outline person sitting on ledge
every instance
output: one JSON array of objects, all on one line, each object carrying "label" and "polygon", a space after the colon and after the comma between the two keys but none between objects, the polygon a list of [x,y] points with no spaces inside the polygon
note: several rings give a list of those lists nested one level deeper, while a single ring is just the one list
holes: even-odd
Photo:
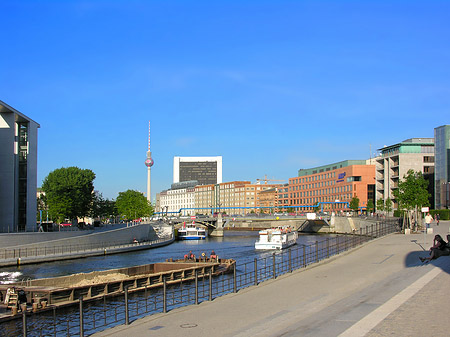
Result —
[{"label": "person sitting on ledge", "polygon": [[211,251],[210,260],[213,261],[217,259],[217,256],[214,250]]},{"label": "person sitting on ledge", "polygon": [[[438,233],[434,238],[433,245],[430,249],[430,256],[425,258],[419,257],[421,261],[427,263],[434,259],[436,259],[441,256],[446,256],[450,255],[450,249],[448,244]],[[449,236],[446,237],[449,238]]]}]

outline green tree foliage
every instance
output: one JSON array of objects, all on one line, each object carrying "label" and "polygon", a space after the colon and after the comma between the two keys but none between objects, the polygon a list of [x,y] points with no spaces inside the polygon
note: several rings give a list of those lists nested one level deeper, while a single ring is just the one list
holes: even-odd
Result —
[{"label": "green tree foliage", "polygon": [[116,200],[116,206],[119,213],[127,219],[138,219],[136,218],[151,216],[153,213],[153,209],[151,205],[143,194],[143,193],[133,190],[128,190],[124,192],[120,192]]},{"label": "green tree foliage", "polygon": [[90,169],[81,169],[77,167],[69,167],[54,170],[45,178],[42,185],[42,189],[45,193],[49,214],[53,220],[61,222],[66,218],[73,219],[86,216],[89,212],[92,204],[93,196],[93,182],[95,178],[95,174]]},{"label": "green tree foliage", "polygon": [[359,203],[360,201],[358,197],[354,196],[351,200],[349,205],[352,210],[357,212],[359,207]]},{"label": "green tree foliage", "polygon": [[392,202],[391,198],[388,197],[384,203],[384,209],[387,213],[389,217],[389,213],[391,213],[392,209]]},{"label": "green tree foliage", "polygon": [[368,213],[372,213],[373,212],[375,207],[373,202],[372,199],[369,199],[367,203],[367,204],[366,208]]},{"label": "green tree foliage", "polygon": [[381,198],[377,200],[377,204],[376,206],[377,210],[382,211],[386,210],[385,209],[385,204],[383,199]]},{"label": "green tree foliage", "polygon": [[116,216],[118,214],[114,200],[104,199],[101,193],[99,193],[94,195],[90,216],[94,218],[99,218],[103,220],[103,219]]},{"label": "green tree foliage", "polygon": [[392,210],[393,204],[392,200],[388,197],[385,201],[385,204],[384,209],[387,213],[389,216],[389,214]]},{"label": "green tree foliage", "polygon": [[409,223],[417,224],[418,217],[418,210],[422,207],[429,206],[429,199],[430,195],[427,189],[429,181],[425,180],[421,172],[415,172],[414,170],[410,169],[399,182],[398,187],[393,193],[398,202],[399,207],[398,208],[407,212]]}]

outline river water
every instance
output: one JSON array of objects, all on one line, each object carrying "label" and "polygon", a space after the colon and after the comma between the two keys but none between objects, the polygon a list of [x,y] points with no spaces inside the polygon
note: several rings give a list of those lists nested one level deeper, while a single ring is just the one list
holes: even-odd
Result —
[{"label": "river water", "polygon": [[[240,264],[254,260],[255,257],[259,258],[271,255],[272,251],[255,251],[254,244],[258,238],[258,231],[225,231],[224,237],[209,237],[205,240],[200,240],[176,241],[169,245],[146,250],[132,252],[119,254],[78,259],[13,267],[0,268],[0,283],[4,284],[21,280],[62,276],[80,273],[119,268],[141,265],[158,262],[162,262],[169,258],[180,259],[191,250],[197,257],[204,251],[208,257],[212,249],[221,258],[230,258],[234,259]],[[325,240],[326,236],[322,235],[307,235],[303,234],[298,237],[297,244],[302,245],[309,245],[317,241]]]}]

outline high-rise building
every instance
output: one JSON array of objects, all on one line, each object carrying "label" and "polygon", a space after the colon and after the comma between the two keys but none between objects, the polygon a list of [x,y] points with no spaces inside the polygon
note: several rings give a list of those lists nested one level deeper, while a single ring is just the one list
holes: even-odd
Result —
[{"label": "high-rise building", "polygon": [[435,209],[450,209],[450,125],[444,125],[434,129],[435,153],[435,177],[434,181],[435,193]]},{"label": "high-rise building", "polygon": [[[398,183],[406,174],[410,169],[423,174],[425,179],[429,180],[429,192],[433,197],[433,175],[435,166],[434,147],[434,138],[411,138],[400,143],[384,147],[378,150],[381,154],[376,160],[376,198],[384,201],[388,198],[392,199],[394,209],[398,209],[398,205],[392,192],[398,188]],[[435,204],[431,199],[431,205]]]},{"label": "high-rise building", "polygon": [[0,100],[0,212],[0,232],[37,231],[37,225],[36,219],[37,203],[36,196],[37,186],[37,129],[41,126],[23,114]]},{"label": "high-rise building", "polygon": [[216,156],[214,157],[174,157],[173,176],[173,183],[197,180],[199,185],[218,184],[222,182],[222,156]]}]

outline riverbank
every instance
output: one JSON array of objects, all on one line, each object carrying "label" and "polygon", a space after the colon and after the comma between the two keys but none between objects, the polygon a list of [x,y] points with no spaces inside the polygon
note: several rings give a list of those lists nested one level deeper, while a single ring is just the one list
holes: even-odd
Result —
[{"label": "riverbank", "polygon": [[139,319],[127,326],[123,325],[95,334],[95,336],[113,336],[144,335],[153,330],[160,336],[274,336],[361,336],[366,335],[371,337],[391,335],[402,336],[448,336],[447,317],[445,310],[441,312],[435,308],[435,297],[448,298],[450,294],[450,257],[442,257],[425,265],[420,262],[419,256],[428,256],[422,247],[429,248],[435,233],[445,236],[449,231],[450,221],[441,221],[440,226],[433,225],[434,234],[394,234],[371,241],[360,247],[310,266],[262,283],[199,305],[175,309],[165,314],[158,314]]}]

